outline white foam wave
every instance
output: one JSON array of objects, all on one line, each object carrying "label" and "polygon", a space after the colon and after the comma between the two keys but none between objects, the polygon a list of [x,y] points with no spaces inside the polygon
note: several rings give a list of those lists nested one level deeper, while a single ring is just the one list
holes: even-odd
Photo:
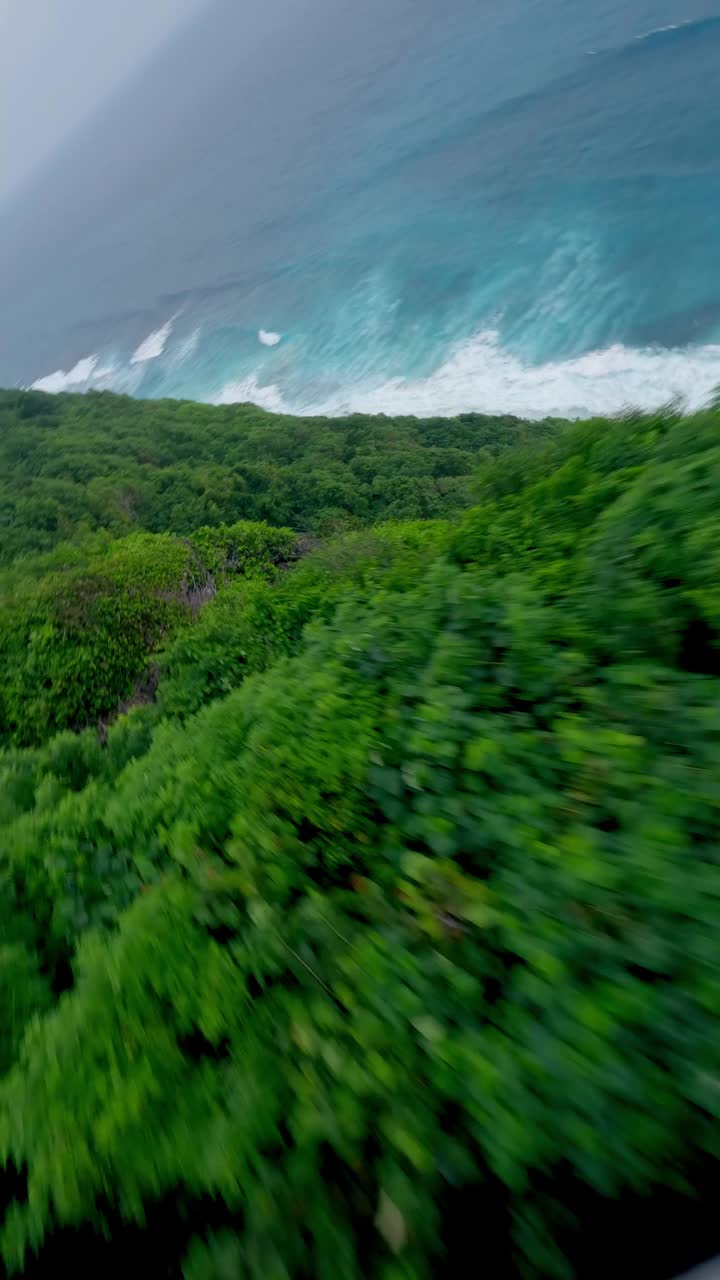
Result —
[{"label": "white foam wave", "polygon": [[279,389],[274,384],[262,386],[258,383],[257,376],[253,374],[245,378],[229,382],[215,395],[211,397],[211,403],[219,405],[224,404],[251,403],[273,412],[284,413],[291,412]]},{"label": "white foam wave", "polygon": [[100,364],[97,354],[82,359],[68,372],[60,370],[36,379],[31,385],[33,389],[54,393],[60,393],[64,391],[111,390],[124,394],[135,395],[139,393],[143,375],[143,365],[133,368],[128,364],[124,365],[110,362]]},{"label": "white foam wave", "polygon": [[693,352],[630,349],[619,345],[571,359],[532,367],[501,348],[496,332],[485,332],[458,348],[440,368],[426,378],[412,382],[398,377],[373,391],[350,397],[349,409],[371,412],[455,414],[474,410],[495,413],[512,413],[528,417],[561,416],[574,418],[617,413],[630,406],[650,410],[678,396],[692,408],[704,404],[720,381],[720,346],[705,347]]},{"label": "white foam wave", "polygon": [[162,355],[173,328],[174,317],[157,330],[149,334],[137,348],[131,358],[130,363],[134,365],[155,359]]},{"label": "white foam wave", "polygon": [[[464,412],[509,413],[528,418],[551,416],[574,418],[617,414],[630,407],[651,410],[677,398],[691,410],[705,405],[720,385],[720,344],[671,350],[658,348],[634,349],[619,344],[571,359],[531,366],[502,347],[496,331],[485,331],[455,348],[437,369],[423,378],[393,377],[384,381],[345,383],[336,391],[321,398],[309,391],[261,382],[258,372],[228,382],[208,399],[217,404],[251,402],[269,411],[305,415],[346,415],[354,412],[453,416]],[[32,383],[35,389],[53,392],[101,387],[136,394],[140,393],[144,361],[133,360],[126,366],[98,365],[97,355],[82,358],[70,371],[59,370]]]},{"label": "white foam wave", "polygon": [[118,371],[116,365],[110,364],[94,369],[92,373],[92,381],[98,383],[110,384],[113,378],[117,377]]},{"label": "white foam wave", "polygon": [[278,345],[281,341],[282,335],[276,332],[260,329],[258,333],[258,338],[261,344],[271,347]]},{"label": "white foam wave", "polygon": [[680,29],[686,26],[695,25],[692,19],[682,21],[661,26],[635,36],[635,40],[642,41],[649,39],[657,35]]},{"label": "white foam wave", "polygon": [[58,370],[48,375],[38,378],[31,384],[33,389],[53,393],[59,393],[82,385],[90,380],[94,373],[98,359],[98,355],[91,355],[78,361],[74,367],[68,371]]},{"label": "white foam wave", "polygon": [[375,386],[350,386],[320,402],[309,402],[285,395],[276,384],[260,385],[255,374],[238,382],[229,383],[212,399],[216,404],[249,401],[276,412],[341,415],[354,412],[453,416],[464,412],[509,413],[528,418],[551,416],[574,418],[617,414],[630,407],[650,410],[679,397],[690,409],[704,406],[720,383],[720,344],[682,350],[635,349],[617,345],[572,359],[535,366],[527,364],[501,347],[496,332],[486,331],[458,347],[440,367],[423,379],[396,377]]}]

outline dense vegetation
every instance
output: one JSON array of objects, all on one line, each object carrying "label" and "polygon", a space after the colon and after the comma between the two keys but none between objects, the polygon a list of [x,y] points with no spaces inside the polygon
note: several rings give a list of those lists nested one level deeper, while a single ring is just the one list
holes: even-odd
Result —
[{"label": "dense vegetation", "polygon": [[0,1251],[10,1274],[152,1275],[199,1280],[413,1280],[483,1271],[494,1277],[669,1276],[718,1247],[715,1205],[720,1172],[718,1013],[720,675],[720,412],[532,427],[510,420],[296,422],[254,410],[5,392],[1,433],[5,461],[0,750]]},{"label": "dense vegetation", "polygon": [[466,415],[454,421],[380,418],[357,415],[343,420],[290,418],[271,414],[251,405],[212,407],[193,402],[139,401],[107,392],[57,396],[31,391],[0,391],[0,565],[28,552],[44,550],[101,528],[119,536],[138,529],[188,535],[199,527],[244,519],[324,533],[389,520],[443,517],[469,504],[472,477],[480,458],[558,429],[552,421],[531,427],[517,419]]}]

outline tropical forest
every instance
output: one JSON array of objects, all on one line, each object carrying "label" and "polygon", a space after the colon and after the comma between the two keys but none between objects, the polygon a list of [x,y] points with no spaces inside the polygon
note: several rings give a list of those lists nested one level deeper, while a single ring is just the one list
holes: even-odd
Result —
[{"label": "tropical forest", "polygon": [[578,422],[482,416],[294,418],[250,406],[10,390],[0,393],[0,1268],[7,1277],[172,1277],[178,1280],[430,1280],[434,1277],[668,1280],[720,1249],[720,982],[720,406],[687,415],[681,406]]}]

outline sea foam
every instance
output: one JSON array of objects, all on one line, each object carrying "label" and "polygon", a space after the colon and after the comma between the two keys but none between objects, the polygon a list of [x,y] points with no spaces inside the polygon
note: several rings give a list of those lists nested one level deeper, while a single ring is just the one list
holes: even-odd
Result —
[{"label": "sea foam", "polygon": [[[380,380],[342,381],[342,372],[336,373],[337,390],[321,397],[295,379],[290,385],[263,381],[259,370],[231,379],[204,398],[215,404],[251,402],[270,411],[303,415],[346,415],[352,412],[452,416],[465,412],[508,413],[527,418],[554,416],[570,418],[617,414],[629,408],[650,410],[677,399],[691,409],[704,406],[720,388],[720,343],[679,349],[625,347],[619,344],[565,360],[532,365],[502,346],[497,332],[489,329],[456,346],[436,369],[420,379],[397,376]],[[59,370],[33,382],[34,389],[55,392],[103,387],[134,394],[141,393],[142,364],[155,356],[135,354],[125,367],[98,366],[98,356],[83,358],[69,372]],[[173,394],[172,360],[168,360],[168,394]]]},{"label": "sea foam", "polygon": [[130,361],[132,365],[143,363],[157,358],[163,354],[166,345],[172,331],[174,317],[157,330],[150,333],[138,347],[133,354]]},{"label": "sea foam", "polygon": [[696,25],[691,18],[677,23],[667,24],[650,30],[635,36],[635,40],[640,41],[651,39],[656,36],[664,34],[673,31],[679,30],[684,27]]},{"label": "sea foam", "polygon": [[32,384],[32,389],[53,393],[58,393],[80,387],[92,379],[98,360],[98,355],[91,355],[80,359],[70,371],[58,370],[35,380]]},{"label": "sea foam", "polygon": [[217,405],[226,405],[238,403],[251,403],[273,412],[282,413],[291,412],[278,387],[273,384],[261,386],[255,374],[248,375],[248,377],[231,381],[225,384],[222,389],[210,398],[210,402]]},{"label": "sea foam", "polygon": [[436,370],[420,380],[396,377],[377,385],[349,385],[321,401],[284,391],[276,384],[261,384],[255,375],[228,383],[211,399],[216,403],[250,401],[273,411],[312,415],[345,415],[353,412],[453,416],[463,412],[508,413],[528,418],[551,416],[574,418],[617,414],[629,408],[651,410],[678,398],[690,409],[700,408],[710,400],[720,383],[720,344],[682,350],[636,349],[617,345],[567,360],[532,366],[502,347],[495,331],[486,331],[457,347]]}]

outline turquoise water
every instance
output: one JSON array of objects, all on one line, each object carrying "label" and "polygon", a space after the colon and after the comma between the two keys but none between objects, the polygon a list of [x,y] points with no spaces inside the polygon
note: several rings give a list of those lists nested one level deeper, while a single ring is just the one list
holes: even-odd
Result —
[{"label": "turquoise water", "polygon": [[677,395],[702,404],[720,381],[720,16],[686,1],[468,0],[267,0],[258,15],[230,0],[216,0],[163,54],[141,72],[25,191],[0,212],[0,382],[57,390],[107,386],[139,395],[173,395],[217,401],[248,400],[293,411],[454,413],[468,410],[577,415],[657,404]]}]

